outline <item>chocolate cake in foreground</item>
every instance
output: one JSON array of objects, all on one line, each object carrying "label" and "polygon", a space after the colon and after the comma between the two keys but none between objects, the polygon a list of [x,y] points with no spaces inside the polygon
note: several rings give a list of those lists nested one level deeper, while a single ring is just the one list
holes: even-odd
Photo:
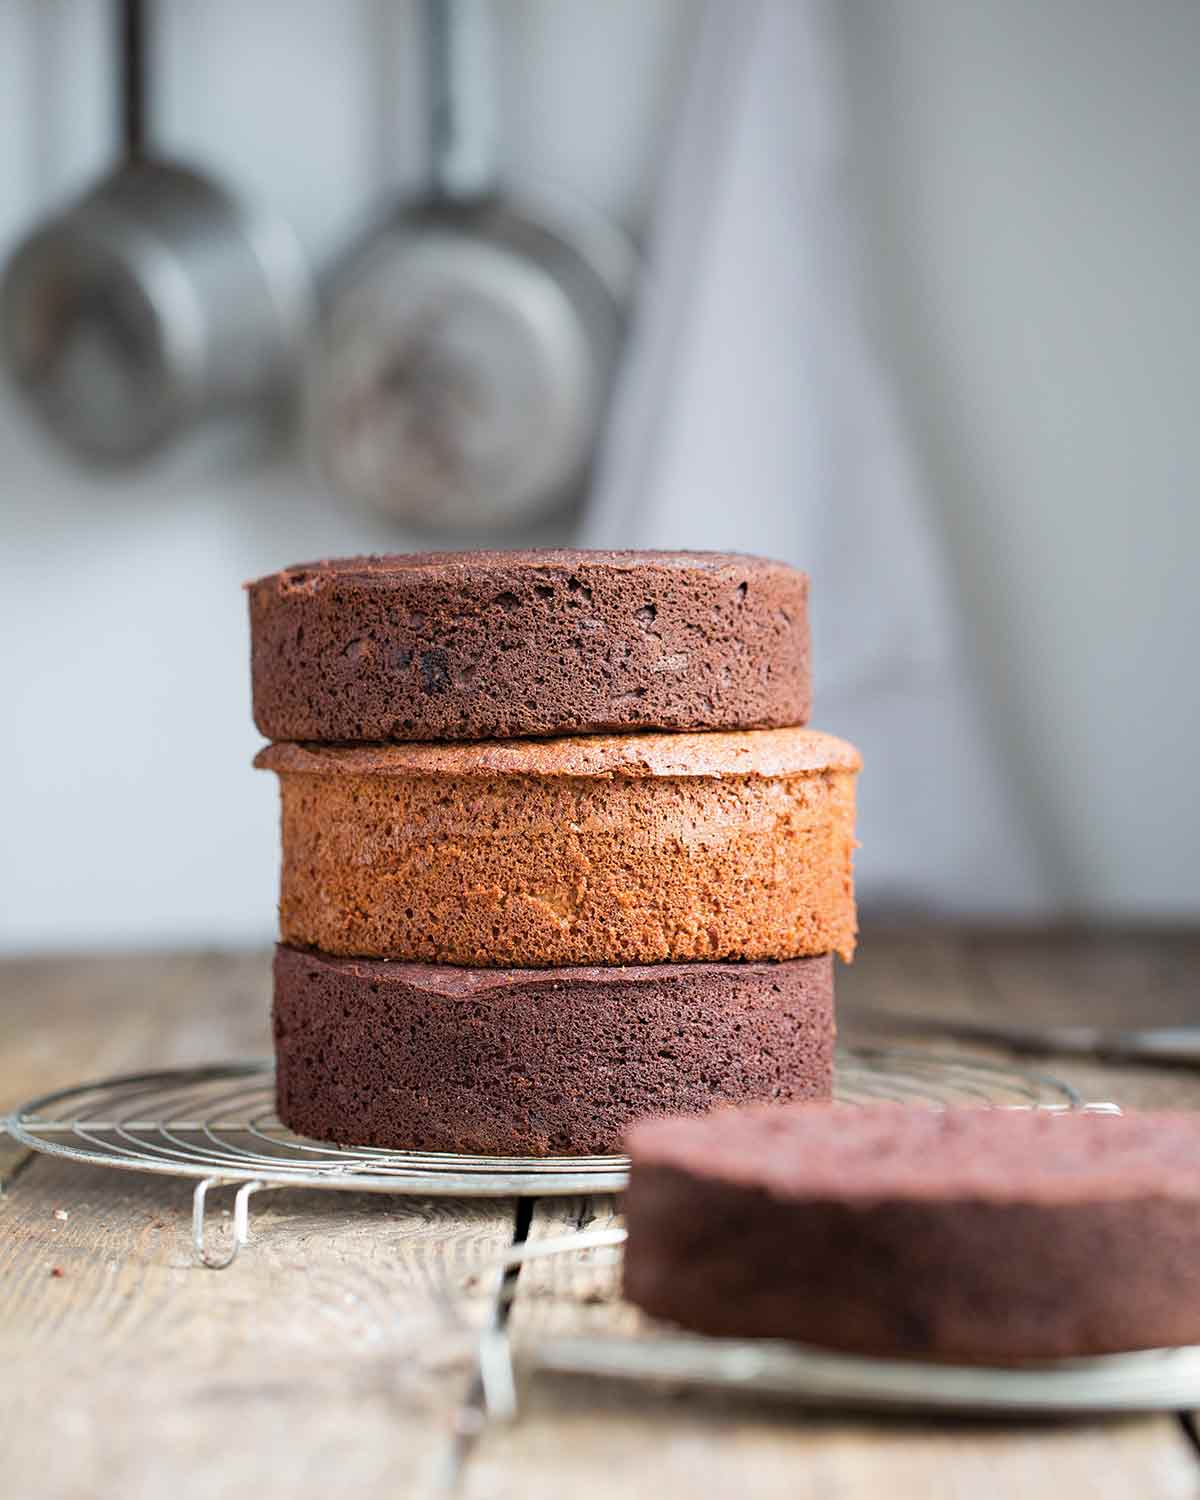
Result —
[{"label": "chocolate cake in foreground", "polygon": [[805,724],[810,703],[807,577],[785,564],[736,553],[547,550],[519,552],[463,552],[352,558],[297,565],[249,584],[254,722],[268,739],[333,742],[476,740],[649,729],[728,729]]},{"label": "chocolate cake in foreground", "polygon": [[700,1120],[648,1121],[635,1126],[627,1138],[634,1165],[626,1201],[625,1294],[651,1313],[713,1335],[785,1338],[875,1355],[930,1357],[973,1362],[1009,1362],[1200,1342],[1200,1115],[1111,1116],[999,1110],[926,1111],[885,1105],[863,1108],[821,1106],[737,1111]]},{"label": "chocolate cake in foreground", "polygon": [[855,920],[852,872],[856,751],[842,740],[808,729],[782,729],[702,734],[653,734],[456,745],[400,745],[340,748],[276,744],[261,752],[255,764],[279,772],[282,796],[281,936],[285,942],[331,954],[490,967],[784,959],[854,951]]},{"label": "chocolate cake in foreground", "polygon": [[279,1115],[301,1134],[348,1144],[502,1155],[576,1155],[618,1152],[628,1123],[649,1113],[687,1114],[754,1100],[826,1099],[831,1091],[834,1037],[832,960],[824,957],[774,964],[686,964],[617,969],[485,970],[329,957],[280,946],[276,952],[274,1020]]}]

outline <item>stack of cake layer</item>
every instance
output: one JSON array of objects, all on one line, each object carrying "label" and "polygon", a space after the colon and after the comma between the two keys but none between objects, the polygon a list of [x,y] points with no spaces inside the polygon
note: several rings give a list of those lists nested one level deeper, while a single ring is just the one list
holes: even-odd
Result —
[{"label": "stack of cake layer", "polygon": [[644,1114],[697,1113],[737,1102],[828,1098],[832,1084],[834,954],[851,957],[855,930],[852,867],[855,750],[809,729],[807,579],[785,565],[731,554],[560,552],[434,554],[327,561],[286,570],[249,585],[255,723],[273,742],[256,761],[281,777],[283,860],[274,1016],[280,1117],[298,1132],[345,1143],[492,1154],[548,1155],[616,1152],[626,1125]]}]

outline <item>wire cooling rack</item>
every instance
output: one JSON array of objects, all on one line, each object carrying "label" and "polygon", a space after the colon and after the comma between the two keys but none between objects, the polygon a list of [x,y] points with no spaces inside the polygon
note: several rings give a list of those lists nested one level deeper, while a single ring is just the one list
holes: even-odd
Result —
[{"label": "wire cooling rack", "polygon": [[[274,1115],[274,1070],[269,1062],[249,1062],[123,1076],[59,1091],[28,1103],[0,1123],[18,1143],[41,1152],[98,1165],[195,1178],[193,1238],[198,1261],[215,1270],[230,1265],[249,1238],[249,1201],[256,1192],[287,1186],[466,1197],[579,1195],[620,1191],[627,1181],[628,1161],[622,1156],[532,1159],[347,1148],[299,1137]],[[1200,1348],[1153,1351],[1000,1370],[867,1358],[770,1341],[717,1340],[660,1329],[651,1338],[560,1336],[522,1341],[515,1351],[503,1324],[480,1335],[479,1367],[488,1418],[515,1417],[514,1359],[535,1370],[771,1395],[813,1406],[901,1411],[1040,1415],[1200,1407]],[[867,1047],[838,1049],[834,1098],[847,1106],[880,1099],[936,1107],[950,1104],[1120,1113],[1115,1104],[1085,1104],[1069,1086],[1046,1074],[981,1059]],[[605,1227],[515,1246],[493,1264],[497,1270],[547,1256],[600,1251],[619,1256],[625,1229]],[[234,1188],[233,1233],[226,1249],[216,1253],[204,1243],[208,1194],[217,1188]],[[455,1318],[452,1299],[442,1298],[447,1316]]]},{"label": "wire cooling rack", "polygon": [[[25,1104],[4,1122],[10,1136],[30,1149],[97,1165],[200,1179],[194,1194],[193,1235],[197,1258],[214,1269],[230,1264],[248,1238],[249,1199],[257,1192],[286,1186],[458,1197],[552,1196],[619,1192],[626,1185],[629,1161],[623,1156],[516,1158],[338,1146],[298,1136],[275,1115],[273,1066],[268,1062],[246,1062],[128,1075],[57,1091]],[[932,1056],[883,1048],[839,1049],[834,1098],[845,1105],[881,1100],[938,1106],[964,1104],[1067,1110],[1082,1104],[1070,1087],[1047,1075],[967,1056]],[[218,1255],[205,1247],[205,1204],[212,1188],[237,1185],[229,1250]]]},{"label": "wire cooling rack", "polygon": [[1200,1401],[1200,1347],[1183,1347],[1036,1362],[1008,1367],[968,1366],[852,1355],[779,1341],[714,1339],[697,1335],[665,1334],[638,1340],[618,1337],[552,1337],[517,1353],[528,1367],[551,1373],[657,1382],[775,1397],[811,1407],[900,1413],[1038,1417],[1193,1410]]}]

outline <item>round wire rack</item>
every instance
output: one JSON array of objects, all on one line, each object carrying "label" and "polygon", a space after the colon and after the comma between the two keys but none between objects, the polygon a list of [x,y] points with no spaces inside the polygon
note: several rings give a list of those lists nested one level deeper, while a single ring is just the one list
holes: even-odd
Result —
[{"label": "round wire rack", "polygon": [[[460,1197],[550,1196],[620,1192],[626,1184],[629,1164],[624,1156],[517,1158],[341,1146],[301,1137],[282,1124],[275,1114],[273,1066],[267,1061],[253,1061],[128,1075],[60,1090],[24,1104],[4,1123],[14,1141],[38,1151],[97,1165],[200,1179],[194,1195],[193,1234],[197,1257],[214,1268],[229,1264],[248,1239],[248,1199],[258,1191],[286,1186]],[[1082,1103],[1072,1089],[1047,1075],[970,1057],[939,1057],[880,1048],[839,1049],[834,1093],[843,1105],[882,1099],[928,1106],[962,1105],[1070,1109]],[[217,1257],[205,1247],[204,1227],[207,1193],[220,1185],[237,1185],[231,1248]]]},{"label": "round wire rack", "polygon": [[550,1373],[658,1382],[775,1397],[812,1407],[898,1413],[998,1417],[1038,1417],[1193,1410],[1200,1399],[1200,1347],[1182,1347],[1035,1362],[1009,1367],[969,1366],[852,1355],[779,1341],[714,1339],[697,1335],[665,1334],[649,1338],[560,1336],[544,1339],[523,1352],[525,1365]]},{"label": "round wire rack", "polygon": [[[252,1061],[123,1076],[58,1091],[22,1105],[6,1123],[16,1141],[32,1149],[100,1165],[233,1182],[255,1179],[270,1183],[449,1196],[509,1197],[614,1192],[625,1187],[629,1162],[625,1156],[507,1157],[343,1146],[301,1137],[280,1122],[275,1112],[273,1067],[269,1062]],[[956,1058],[871,1048],[839,1049],[834,1096],[843,1105],[885,1100],[931,1106],[962,1105],[1071,1109],[1081,1104],[1073,1089],[1050,1076],[966,1056]]]},{"label": "round wire rack", "polygon": [[[256,1192],[288,1186],[466,1197],[578,1195],[617,1192],[627,1183],[628,1160],[621,1156],[531,1159],[342,1147],[297,1136],[274,1113],[274,1071],[270,1062],[247,1062],[129,1075],[61,1090],[32,1101],[0,1123],[15,1141],[37,1151],[99,1165],[195,1178],[192,1229],[197,1260],[213,1270],[230,1266],[249,1236],[249,1200]],[[1153,1351],[1002,1371],[868,1359],[790,1345],[663,1335],[653,1339],[562,1337],[537,1341],[515,1352],[527,1365],[547,1371],[731,1388],[839,1408],[1043,1414],[1157,1409],[1200,1405],[1200,1349]],[[1068,1085],[1046,1074],[982,1059],[857,1046],[838,1050],[834,1101],[848,1106],[882,1100],[934,1107],[954,1105],[1119,1112],[1117,1105],[1085,1103]],[[481,1334],[480,1367],[488,1416],[515,1416],[514,1353],[504,1326]],[[509,1249],[493,1268],[512,1268],[526,1259],[601,1249],[619,1255],[625,1230],[590,1229]],[[232,1234],[219,1252],[205,1244],[205,1218],[209,1192],[235,1186]]]},{"label": "round wire rack", "polygon": [[[226,1182],[256,1178],[274,1183],[447,1196],[563,1195],[621,1191],[630,1165],[626,1156],[507,1157],[343,1146],[302,1137],[281,1123],[275,1113],[273,1066],[267,1061],[251,1061],[123,1076],[58,1091],[22,1105],[6,1123],[17,1142],[39,1151],[108,1166],[186,1176],[215,1177]],[[839,1049],[834,1096],[840,1104],[886,1100],[934,1107],[953,1105],[1072,1109],[1082,1102],[1069,1086],[1045,1074],[969,1057],[932,1056],[880,1048]]]}]

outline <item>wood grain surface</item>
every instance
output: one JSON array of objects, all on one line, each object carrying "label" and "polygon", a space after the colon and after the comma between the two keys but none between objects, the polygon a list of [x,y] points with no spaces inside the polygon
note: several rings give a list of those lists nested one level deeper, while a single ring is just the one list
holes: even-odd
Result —
[{"label": "wood grain surface", "polygon": [[[458,1492],[475,1498],[546,1495],[899,1497],[1001,1495],[1182,1497],[1200,1494],[1197,1454],[1175,1416],[1048,1425],[907,1422],[803,1414],[781,1405],[537,1373],[522,1380],[519,1422],[482,1428],[474,1330],[505,1314],[514,1342],[560,1331],[645,1335],[647,1328],[617,1296],[617,1258],[610,1252],[528,1263],[508,1284],[504,1309],[494,1262],[514,1237],[515,1207],[286,1191],[254,1199],[251,1245],[227,1272],[194,1267],[189,1240],[190,1185],[24,1156],[0,1140],[0,1494],[49,1500],[254,1495],[254,1500],[339,1494],[366,1498]],[[167,954],[11,961],[0,966],[0,1112],[41,1091],[116,1072],[266,1053],[269,968],[266,955]],[[854,968],[841,970],[839,998],[850,1007],[1052,1022],[1099,1019],[1110,1025],[1200,1021],[1200,938],[1194,935],[867,933]],[[1135,1107],[1200,1107],[1200,1076],[1186,1069],[1131,1067],[1035,1058],[1088,1095]],[[611,1198],[537,1204],[528,1241],[615,1221]],[[443,1288],[455,1289],[460,1317],[448,1316]]]},{"label": "wood grain surface", "polygon": [[[0,1447],[5,1495],[63,1497],[311,1496],[436,1493],[453,1467],[458,1426],[470,1422],[475,1343],[469,1330],[493,1316],[500,1278],[478,1275],[464,1292],[464,1271],[493,1262],[512,1241],[513,1204],[470,1204],[292,1191],[259,1195],[253,1200],[251,1245],[228,1271],[210,1272],[193,1265],[190,1237],[191,1184],[40,1158],[31,1162],[10,1151],[0,1222]],[[257,954],[84,959],[6,964],[0,993],[0,1107],[81,1078],[267,1052],[269,961]],[[445,1313],[447,1285],[457,1288],[467,1328],[457,1329]],[[213,1199],[219,1235],[222,1197]]]}]

